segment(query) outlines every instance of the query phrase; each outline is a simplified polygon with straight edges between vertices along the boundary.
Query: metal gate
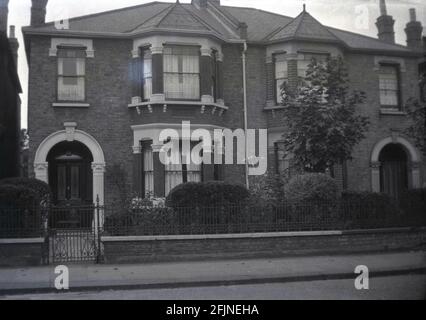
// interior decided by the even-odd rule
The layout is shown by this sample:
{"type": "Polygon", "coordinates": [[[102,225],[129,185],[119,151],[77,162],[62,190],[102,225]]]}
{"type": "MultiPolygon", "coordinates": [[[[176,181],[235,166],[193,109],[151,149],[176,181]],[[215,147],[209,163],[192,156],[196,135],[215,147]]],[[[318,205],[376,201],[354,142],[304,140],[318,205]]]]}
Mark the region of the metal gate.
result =
{"type": "Polygon", "coordinates": [[[55,206],[50,208],[47,224],[46,251],[48,252],[47,257],[48,263],[90,262],[99,262],[101,251],[99,224],[100,210],[100,206],[67,206],[59,207],[55,206]]]}

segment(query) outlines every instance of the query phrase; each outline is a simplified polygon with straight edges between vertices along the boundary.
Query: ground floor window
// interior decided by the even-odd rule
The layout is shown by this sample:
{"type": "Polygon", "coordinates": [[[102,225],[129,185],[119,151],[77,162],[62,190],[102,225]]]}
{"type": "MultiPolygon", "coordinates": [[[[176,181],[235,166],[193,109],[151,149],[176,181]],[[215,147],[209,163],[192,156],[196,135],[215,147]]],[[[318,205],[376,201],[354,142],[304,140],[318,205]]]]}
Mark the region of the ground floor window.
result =
{"type": "MultiPolygon", "coordinates": [[[[191,163],[187,164],[187,155],[182,153],[182,143],[179,141],[180,145],[179,152],[173,155],[171,155],[174,160],[174,164],[169,164],[165,166],[165,192],[167,196],[172,189],[179,185],[183,183],[192,182],[202,182],[202,165],[198,165],[191,163]]],[[[195,143],[192,144],[195,145],[195,143]]]]}
{"type": "Polygon", "coordinates": [[[145,196],[154,195],[154,169],[153,160],[152,141],[143,141],[142,144],[142,188],[145,196]]]}

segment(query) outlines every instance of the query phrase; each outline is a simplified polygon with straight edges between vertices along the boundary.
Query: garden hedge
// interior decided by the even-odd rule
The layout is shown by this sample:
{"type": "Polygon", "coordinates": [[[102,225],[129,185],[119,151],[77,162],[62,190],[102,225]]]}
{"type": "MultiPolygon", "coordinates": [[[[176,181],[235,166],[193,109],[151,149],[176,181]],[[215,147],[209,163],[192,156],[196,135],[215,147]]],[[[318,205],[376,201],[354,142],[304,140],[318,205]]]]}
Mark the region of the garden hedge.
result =
{"type": "Polygon", "coordinates": [[[189,208],[199,207],[218,206],[216,205],[226,206],[239,205],[245,202],[249,197],[249,192],[245,186],[226,182],[216,182],[202,182],[198,183],[192,182],[179,185],[171,191],[166,200],[166,205],[175,208],[180,208],[184,207],[189,208]]]}
{"type": "Polygon", "coordinates": [[[302,203],[311,202],[328,202],[333,203],[338,199],[339,193],[339,189],[336,181],[328,175],[320,173],[305,173],[305,174],[294,176],[285,187],[285,198],[286,202],[302,203]]]}
{"type": "Polygon", "coordinates": [[[51,190],[48,184],[44,182],[37,179],[27,178],[8,178],[6,179],[0,180],[0,186],[4,185],[8,185],[12,186],[21,187],[25,190],[32,190],[34,194],[38,201],[46,200],[50,200],[51,196],[51,190]]]}

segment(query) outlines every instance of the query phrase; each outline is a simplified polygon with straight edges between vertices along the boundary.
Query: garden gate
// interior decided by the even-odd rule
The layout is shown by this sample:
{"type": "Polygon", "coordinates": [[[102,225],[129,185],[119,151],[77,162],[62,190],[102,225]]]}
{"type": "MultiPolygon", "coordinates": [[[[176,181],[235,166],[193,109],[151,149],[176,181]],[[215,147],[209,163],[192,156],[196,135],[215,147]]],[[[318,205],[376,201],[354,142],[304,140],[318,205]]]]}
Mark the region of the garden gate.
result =
{"type": "Polygon", "coordinates": [[[99,262],[101,251],[100,231],[99,224],[100,211],[101,209],[99,205],[93,206],[62,206],[64,207],[52,206],[48,213],[46,233],[46,257],[49,263],[92,262],[99,262]]]}

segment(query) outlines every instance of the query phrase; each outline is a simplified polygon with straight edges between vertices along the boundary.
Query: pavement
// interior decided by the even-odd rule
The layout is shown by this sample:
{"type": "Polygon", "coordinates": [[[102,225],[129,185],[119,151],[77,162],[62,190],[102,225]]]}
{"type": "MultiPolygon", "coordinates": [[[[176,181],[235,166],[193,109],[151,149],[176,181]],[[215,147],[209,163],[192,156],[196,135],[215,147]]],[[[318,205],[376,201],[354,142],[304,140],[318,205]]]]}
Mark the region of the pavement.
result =
{"type": "MultiPolygon", "coordinates": [[[[355,268],[360,265],[368,266],[370,277],[381,277],[414,274],[426,274],[426,250],[408,252],[364,254],[337,256],[288,257],[269,259],[248,259],[217,261],[162,263],[156,263],[133,265],[90,265],[68,264],[70,290],[75,292],[99,290],[132,290],[196,287],[205,287],[294,282],[347,279],[356,279],[355,268]]],[[[54,285],[56,279],[55,266],[50,266],[27,268],[14,268],[0,269],[0,295],[43,293],[57,292],[54,285]]]]}

